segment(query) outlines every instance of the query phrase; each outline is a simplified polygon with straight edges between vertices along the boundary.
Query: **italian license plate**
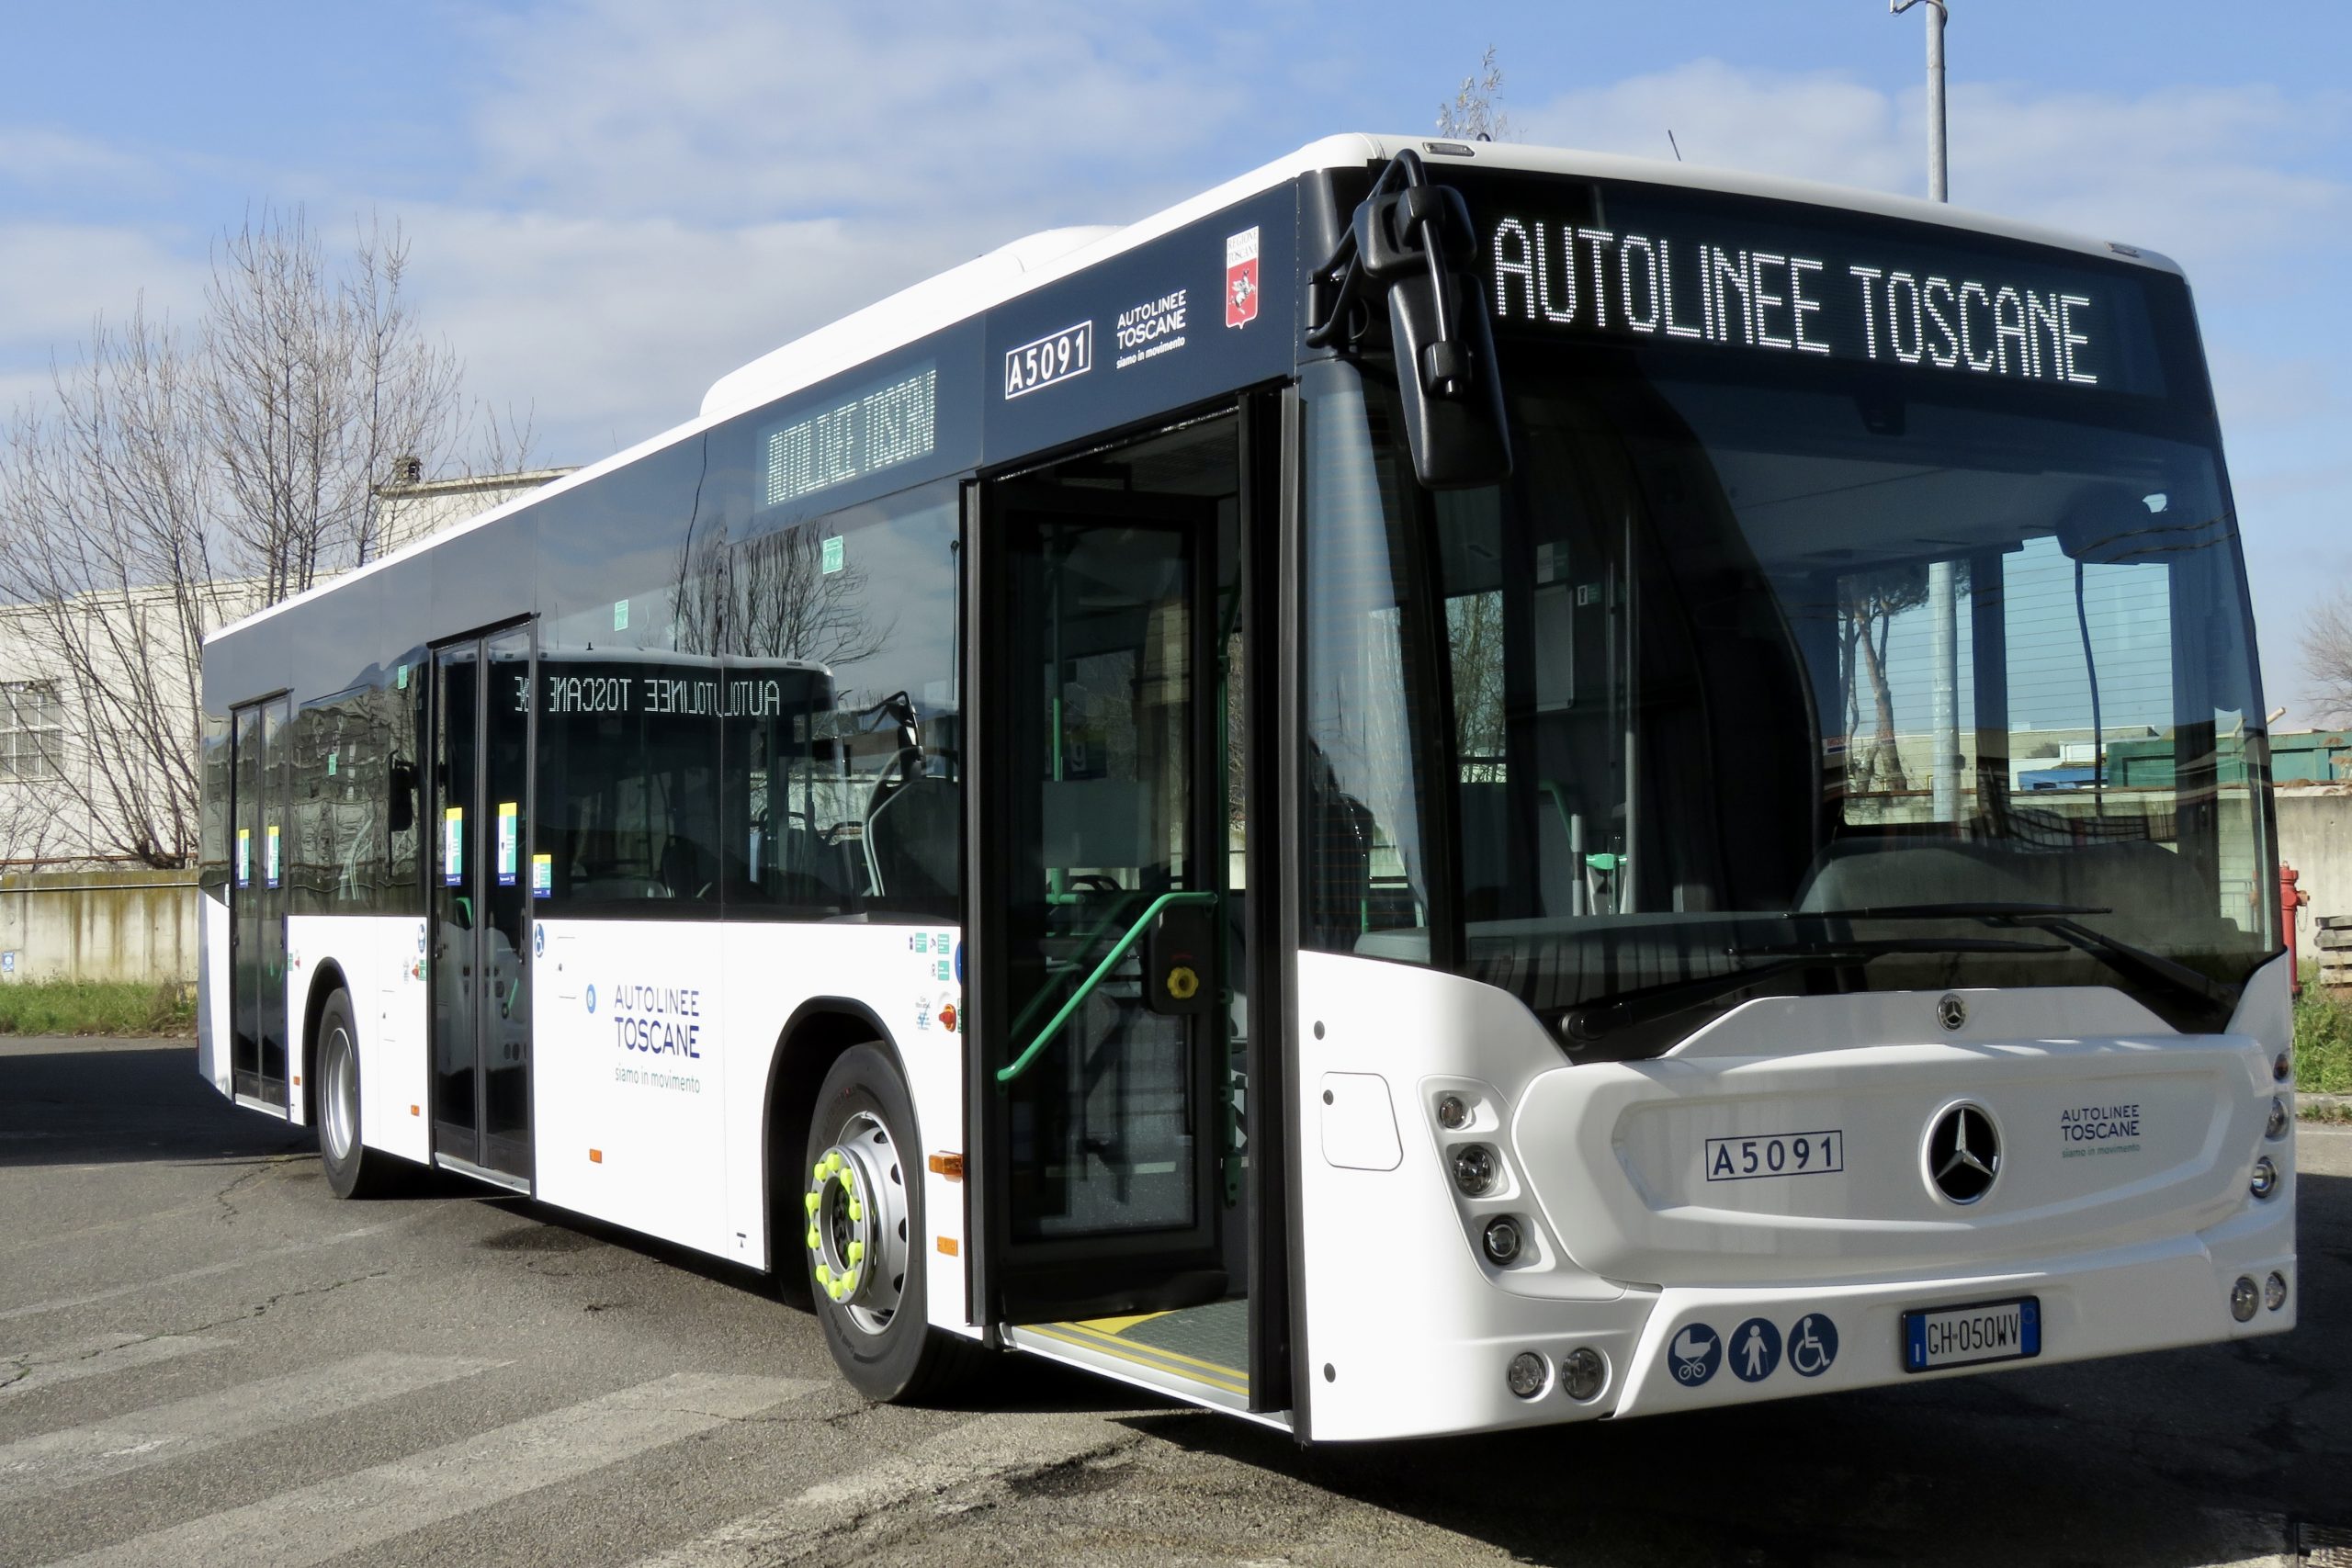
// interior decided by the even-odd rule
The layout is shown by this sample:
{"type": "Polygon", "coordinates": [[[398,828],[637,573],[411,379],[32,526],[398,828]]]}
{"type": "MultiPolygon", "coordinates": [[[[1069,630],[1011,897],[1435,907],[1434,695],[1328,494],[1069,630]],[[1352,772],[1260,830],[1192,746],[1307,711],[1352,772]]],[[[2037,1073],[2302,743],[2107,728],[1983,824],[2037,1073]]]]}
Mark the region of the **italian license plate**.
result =
{"type": "Polygon", "coordinates": [[[1905,1371],[1918,1372],[1951,1367],[2038,1357],[2042,1348],[2038,1298],[2024,1298],[1907,1312],[1903,1314],[1905,1371]]]}

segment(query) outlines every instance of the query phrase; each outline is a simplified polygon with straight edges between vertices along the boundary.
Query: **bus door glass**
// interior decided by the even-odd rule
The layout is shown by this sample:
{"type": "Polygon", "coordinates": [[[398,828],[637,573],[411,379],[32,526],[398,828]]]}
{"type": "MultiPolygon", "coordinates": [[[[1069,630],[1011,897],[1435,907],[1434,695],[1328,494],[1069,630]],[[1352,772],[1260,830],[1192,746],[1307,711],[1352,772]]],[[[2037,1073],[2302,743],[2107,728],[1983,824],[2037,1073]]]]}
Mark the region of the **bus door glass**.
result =
{"type": "Polygon", "coordinates": [[[531,1172],[528,877],[533,645],[528,626],[439,648],[433,655],[433,798],[425,827],[432,836],[431,918],[435,1145],[437,1156],[528,1181],[531,1172]]]}
{"type": "Polygon", "coordinates": [[[1057,1332],[1152,1334],[1149,1321],[1114,1331],[1066,1321],[1224,1304],[1233,1343],[1223,1349],[1189,1337],[1193,1363],[1223,1366],[1231,1393],[1246,1395],[1246,1266],[1239,1203],[1240,895],[1230,869],[1240,829],[1223,699],[1238,612],[1238,423],[1228,415],[993,485],[981,523],[993,592],[978,636],[986,689],[996,694],[985,748],[984,838],[972,931],[985,968],[981,1059],[992,1292],[1009,1323],[1057,1323],[1057,1332]]]}
{"type": "Polygon", "coordinates": [[[233,1091],[239,1098],[275,1107],[287,1107],[288,1097],[285,912],[288,818],[287,752],[290,700],[280,697],[234,710],[232,723],[232,839],[230,885],[233,1091]]]}

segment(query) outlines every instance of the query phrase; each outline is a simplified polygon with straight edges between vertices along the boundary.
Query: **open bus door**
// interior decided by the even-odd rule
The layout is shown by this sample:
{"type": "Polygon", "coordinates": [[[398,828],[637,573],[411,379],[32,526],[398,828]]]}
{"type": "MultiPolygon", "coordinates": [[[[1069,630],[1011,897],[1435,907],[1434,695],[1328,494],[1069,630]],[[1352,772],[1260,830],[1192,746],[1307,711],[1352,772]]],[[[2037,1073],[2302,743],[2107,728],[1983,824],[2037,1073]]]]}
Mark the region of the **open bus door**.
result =
{"type": "Polygon", "coordinates": [[[978,573],[972,593],[978,741],[967,933],[971,1041],[976,1311],[1019,1346],[1217,1406],[1261,1411],[1288,1408],[1283,1272],[1259,1254],[1280,1181],[1250,1156],[1277,1141],[1250,1116],[1272,1075],[1269,966],[1250,935],[1270,929],[1274,874],[1257,874],[1246,825],[1258,795],[1250,752],[1252,645],[1241,561],[1265,506],[1248,479],[1252,448],[1272,457],[1272,403],[1230,412],[984,485],[978,516],[978,573]]]}

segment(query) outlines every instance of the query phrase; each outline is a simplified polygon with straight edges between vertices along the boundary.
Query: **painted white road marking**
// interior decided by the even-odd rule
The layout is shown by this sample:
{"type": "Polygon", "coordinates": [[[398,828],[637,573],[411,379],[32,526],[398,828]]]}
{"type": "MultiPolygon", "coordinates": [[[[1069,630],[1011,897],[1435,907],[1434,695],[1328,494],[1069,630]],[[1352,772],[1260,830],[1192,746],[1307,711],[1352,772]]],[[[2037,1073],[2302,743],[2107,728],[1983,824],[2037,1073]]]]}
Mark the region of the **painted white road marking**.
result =
{"type": "Polygon", "coordinates": [[[240,1384],[227,1389],[0,1446],[0,1495],[18,1498],[111,1475],[479,1373],[498,1362],[377,1352],[240,1384]]]}
{"type": "Polygon", "coordinates": [[[228,1341],[187,1336],[140,1337],[128,1334],[111,1334],[53,1348],[0,1356],[0,1375],[5,1373],[7,1363],[25,1368],[24,1374],[0,1384],[0,1399],[83,1378],[150,1364],[187,1354],[226,1347],[228,1341]]]}
{"type": "Polygon", "coordinates": [[[777,1547],[854,1525],[860,1518],[908,1501],[1002,1476],[1033,1474],[1112,1451],[1140,1440],[1139,1432],[1098,1415],[1046,1415],[999,1413],[979,1417],[836,1481],[816,1483],[786,1504],[741,1518],[667,1551],[642,1560],[632,1568],[749,1568],[775,1562],[777,1547]]]}
{"type": "Polygon", "coordinates": [[[832,1386],[817,1381],[684,1372],[643,1383],[411,1456],[339,1476],[66,1560],[62,1568],[305,1568],[541,1488],[565,1482],[832,1386]]]}

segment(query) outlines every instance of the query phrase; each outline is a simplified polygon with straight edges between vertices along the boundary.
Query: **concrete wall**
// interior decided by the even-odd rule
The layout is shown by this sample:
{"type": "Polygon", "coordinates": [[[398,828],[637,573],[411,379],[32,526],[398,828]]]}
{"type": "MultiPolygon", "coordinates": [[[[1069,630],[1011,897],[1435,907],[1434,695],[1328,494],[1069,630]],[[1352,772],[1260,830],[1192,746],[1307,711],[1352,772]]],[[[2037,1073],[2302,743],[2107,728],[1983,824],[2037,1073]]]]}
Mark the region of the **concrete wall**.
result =
{"type": "Polygon", "coordinates": [[[2328,916],[2352,916],[2352,790],[2324,789],[2282,789],[2276,795],[2281,863],[2299,872],[2298,888],[2310,896],[2310,903],[2298,913],[2297,932],[2300,957],[2308,964],[2314,956],[2315,920],[2328,916]]]}
{"type": "Polygon", "coordinates": [[[114,980],[155,983],[195,980],[198,968],[198,896],[196,872],[101,868],[0,876],[0,983],[56,979],[114,980]]]}

